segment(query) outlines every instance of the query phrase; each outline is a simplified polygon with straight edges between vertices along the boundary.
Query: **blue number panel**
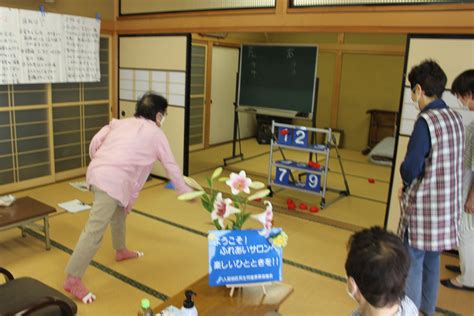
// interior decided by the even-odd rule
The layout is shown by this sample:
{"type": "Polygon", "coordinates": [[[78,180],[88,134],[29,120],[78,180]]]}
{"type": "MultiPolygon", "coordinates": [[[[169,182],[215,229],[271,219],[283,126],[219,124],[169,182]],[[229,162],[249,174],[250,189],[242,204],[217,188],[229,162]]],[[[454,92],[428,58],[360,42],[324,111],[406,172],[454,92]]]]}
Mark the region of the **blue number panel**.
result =
{"type": "Polygon", "coordinates": [[[291,145],[292,143],[293,133],[293,129],[280,127],[278,131],[278,144],[287,145],[291,145]]]}
{"type": "Polygon", "coordinates": [[[306,178],[305,189],[309,191],[316,192],[320,192],[321,190],[321,176],[318,174],[308,174],[306,178]]]}
{"type": "Polygon", "coordinates": [[[289,183],[289,179],[290,169],[283,168],[279,167],[277,167],[276,170],[276,175],[274,181],[277,184],[288,185],[289,183]]]}
{"type": "Polygon", "coordinates": [[[308,147],[308,138],[309,133],[308,130],[301,128],[299,128],[294,130],[293,141],[293,145],[297,147],[301,147],[304,148],[308,147]]]}

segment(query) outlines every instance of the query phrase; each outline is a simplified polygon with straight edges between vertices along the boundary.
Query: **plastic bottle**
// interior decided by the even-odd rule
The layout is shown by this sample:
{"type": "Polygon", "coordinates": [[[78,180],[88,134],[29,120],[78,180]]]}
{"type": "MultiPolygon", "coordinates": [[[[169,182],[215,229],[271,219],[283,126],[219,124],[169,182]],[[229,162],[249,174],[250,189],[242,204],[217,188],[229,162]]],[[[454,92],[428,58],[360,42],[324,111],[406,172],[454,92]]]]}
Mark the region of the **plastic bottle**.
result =
{"type": "Polygon", "coordinates": [[[150,301],[147,299],[145,298],[141,300],[141,307],[140,316],[154,316],[153,311],[150,307],[150,301]]]}
{"type": "Polygon", "coordinates": [[[192,299],[192,296],[197,294],[190,290],[186,290],[185,293],[186,298],[181,309],[181,316],[198,316],[198,312],[192,299]]]}

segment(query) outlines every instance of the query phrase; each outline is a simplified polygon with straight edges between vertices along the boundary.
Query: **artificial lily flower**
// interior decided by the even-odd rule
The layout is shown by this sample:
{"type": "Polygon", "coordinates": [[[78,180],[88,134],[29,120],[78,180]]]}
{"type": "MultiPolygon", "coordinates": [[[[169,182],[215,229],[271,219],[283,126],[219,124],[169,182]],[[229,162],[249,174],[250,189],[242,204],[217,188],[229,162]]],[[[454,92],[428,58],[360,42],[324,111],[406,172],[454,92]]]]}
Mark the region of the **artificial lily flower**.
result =
{"type": "Polygon", "coordinates": [[[228,217],[233,214],[241,212],[240,211],[240,209],[236,208],[231,205],[232,204],[232,200],[228,198],[227,199],[223,199],[222,197],[222,193],[219,192],[216,197],[214,203],[214,208],[212,212],[211,213],[211,218],[213,221],[218,220],[218,222],[221,228],[224,228],[224,219],[228,217]]]}
{"type": "Polygon", "coordinates": [[[233,195],[236,195],[243,191],[244,192],[248,194],[250,193],[250,185],[252,184],[252,180],[251,179],[246,177],[246,172],[241,170],[239,174],[233,173],[230,174],[230,178],[226,181],[226,183],[231,189],[233,195]]]}
{"type": "Polygon", "coordinates": [[[264,228],[262,235],[268,237],[269,234],[271,230],[272,226],[273,215],[272,206],[271,202],[267,201],[263,202],[267,205],[265,211],[259,214],[252,215],[251,217],[260,222],[263,224],[264,228]]]}

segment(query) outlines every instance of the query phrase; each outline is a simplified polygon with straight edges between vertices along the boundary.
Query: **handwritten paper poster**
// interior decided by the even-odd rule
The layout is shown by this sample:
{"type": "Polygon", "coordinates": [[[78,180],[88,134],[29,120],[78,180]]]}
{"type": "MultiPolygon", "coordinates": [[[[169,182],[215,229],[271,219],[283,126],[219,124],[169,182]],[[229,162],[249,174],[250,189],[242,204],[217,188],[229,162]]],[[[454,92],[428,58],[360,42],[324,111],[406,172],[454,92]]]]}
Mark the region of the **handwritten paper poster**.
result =
{"type": "Polygon", "coordinates": [[[19,40],[21,49],[20,59],[21,57],[22,78],[29,83],[41,83],[48,82],[63,81],[62,66],[62,36],[61,32],[62,26],[61,15],[48,12],[48,16],[40,14],[39,12],[26,10],[20,10],[19,14],[20,28],[20,36],[19,40]]]}
{"type": "Polygon", "coordinates": [[[64,47],[63,51],[66,68],[66,82],[72,82],[100,81],[99,41],[100,39],[100,22],[95,19],[86,18],[75,16],[63,15],[64,30],[63,37],[63,41],[64,47]]]}
{"type": "Polygon", "coordinates": [[[19,10],[0,7],[0,84],[13,83],[11,84],[20,83],[21,79],[20,50],[20,44],[18,40],[19,36],[19,10]]]}
{"type": "Polygon", "coordinates": [[[100,81],[99,43],[100,39],[100,20],[75,16],[45,13],[37,11],[13,9],[0,7],[0,84],[37,83],[68,82],[91,82],[100,81]]]}

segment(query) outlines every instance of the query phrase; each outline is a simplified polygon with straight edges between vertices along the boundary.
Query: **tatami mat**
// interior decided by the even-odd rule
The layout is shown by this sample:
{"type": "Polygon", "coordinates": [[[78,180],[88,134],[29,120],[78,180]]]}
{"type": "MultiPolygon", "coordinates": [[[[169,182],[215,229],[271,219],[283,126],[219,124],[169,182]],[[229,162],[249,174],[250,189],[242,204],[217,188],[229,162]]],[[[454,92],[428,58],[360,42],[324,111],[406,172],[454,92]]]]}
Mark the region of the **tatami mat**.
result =
{"type": "MultiPolygon", "coordinates": [[[[223,164],[223,159],[232,156],[232,142],[214,146],[207,149],[194,151],[189,153],[189,173],[192,174],[198,173],[207,170],[212,169],[223,164]]],[[[266,153],[270,150],[268,145],[262,145],[258,144],[255,138],[251,138],[241,141],[242,151],[244,153],[244,157],[249,158],[258,155],[266,153]]],[[[238,153],[239,148],[237,143],[236,149],[238,153]]]]}
{"type": "MultiPolygon", "coordinates": [[[[136,315],[141,297],[149,297],[154,306],[159,304],[161,295],[170,296],[187,286],[207,272],[207,245],[206,232],[212,228],[209,214],[201,208],[200,203],[188,203],[177,201],[175,192],[158,183],[143,189],[133,211],[127,219],[127,243],[130,248],[144,250],[145,256],[139,259],[118,263],[114,261],[109,230],[105,235],[100,249],[94,259],[95,263],[89,267],[84,278],[86,283],[97,295],[98,301],[91,305],[79,304],[79,315],[136,315]]],[[[355,307],[355,303],[349,299],[345,291],[344,273],[344,263],[346,255],[346,244],[351,232],[346,230],[275,212],[275,225],[283,227],[289,236],[289,243],[284,252],[284,282],[292,285],[296,290],[281,307],[282,315],[346,315],[355,307]]],[[[69,257],[68,252],[73,249],[88,215],[88,211],[76,214],[62,213],[50,219],[53,244],[51,251],[44,250],[44,243],[31,235],[23,239],[18,229],[0,232],[0,265],[9,269],[17,276],[32,276],[61,291],[65,266],[69,257]]],[[[51,205],[63,200],[79,198],[90,202],[93,194],[71,189],[67,181],[23,192],[22,195],[31,195],[51,205]]],[[[474,310],[472,293],[449,290],[441,287],[438,301],[444,315],[452,311],[466,315],[472,315],[474,310]]],[[[348,204],[343,207],[357,215],[357,206],[348,204]]],[[[341,204],[364,199],[348,198],[336,203],[341,204]]],[[[443,262],[457,263],[455,258],[443,256],[443,262]]],[[[442,277],[453,276],[442,268],[442,277]]],[[[250,221],[248,227],[258,227],[257,223],[250,221]]],[[[250,207],[251,212],[259,212],[258,208],[250,207]]]]}
{"type": "MultiPolygon", "coordinates": [[[[69,258],[69,254],[53,246],[50,251],[46,251],[44,247],[44,243],[30,236],[22,238],[19,230],[14,230],[4,231],[0,233],[0,266],[4,267],[11,271],[14,277],[19,277],[28,276],[37,279],[46,284],[68,295],[62,288],[64,280],[64,269],[69,258]]],[[[88,287],[95,292],[98,298],[97,302],[93,304],[87,305],[77,302],[79,316],[116,315],[136,315],[139,308],[140,300],[144,297],[149,297],[148,295],[111,275],[103,272],[98,269],[90,266],[85,276],[84,280],[88,287]]],[[[159,304],[159,299],[153,298],[152,300],[155,304],[159,304]]],[[[53,225],[51,229],[56,230],[56,225],[53,225]]]]}
{"type": "MultiPolygon", "coordinates": [[[[290,215],[301,215],[301,212],[307,216],[318,218],[321,217],[331,219],[339,222],[362,227],[370,227],[376,225],[383,226],[386,210],[386,204],[381,202],[383,189],[378,189],[382,192],[380,197],[374,197],[374,200],[352,196],[346,197],[336,200],[340,195],[328,191],[326,198],[326,203],[333,202],[325,208],[317,213],[311,213],[307,210],[301,210],[297,209],[293,211],[287,210],[287,199],[290,198],[299,206],[300,203],[304,203],[310,206],[320,207],[321,197],[316,195],[292,190],[282,190],[275,188],[277,191],[270,199],[274,205],[290,215]]],[[[205,178],[210,176],[210,172],[205,172],[192,177],[204,186],[206,182],[205,178]]],[[[367,193],[374,192],[378,190],[371,191],[372,188],[379,188],[385,185],[380,183],[370,184],[365,182],[361,185],[367,187],[367,193]]],[[[218,190],[230,194],[230,188],[223,183],[216,182],[214,187],[218,190]]],[[[266,184],[266,179],[261,177],[249,175],[253,180],[262,181],[266,184]]],[[[225,171],[222,176],[228,176],[230,172],[225,171]]],[[[357,191],[360,187],[353,187],[357,191]]]]}

